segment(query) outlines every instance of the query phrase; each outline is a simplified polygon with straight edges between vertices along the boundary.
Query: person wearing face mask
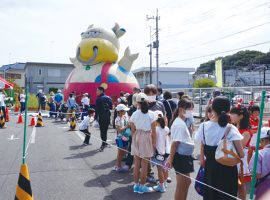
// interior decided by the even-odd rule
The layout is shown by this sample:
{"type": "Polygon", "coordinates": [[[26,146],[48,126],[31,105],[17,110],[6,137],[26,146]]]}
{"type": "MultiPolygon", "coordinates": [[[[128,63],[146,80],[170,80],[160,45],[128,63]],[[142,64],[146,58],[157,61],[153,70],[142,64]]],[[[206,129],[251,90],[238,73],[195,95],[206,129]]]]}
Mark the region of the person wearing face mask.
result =
{"type": "Polygon", "coordinates": [[[191,137],[187,126],[185,120],[187,116],[187,112],[192,106],[192,102],[187,99],[183,98],[178,102],[178,106],[174,113],[172,121],[171,132],[171,146],[170,155],[165,166],[169,168],[174,167],[176,174],[176,181],[177,181],[175,193],[175,200],[182,200],[187,199],[188,191],[189,187],[191,183],[190,177],[190,173],[194,172],[194,166],[192,156],[194,149],[194,142],[191,137]],[[185,176],[181,175],[184,174],[185,176]]]}
{"type": "MultiPolygon", "coordinates": [[[[167,127],[168,123],[166,115],[166,111],[164,106],[162,102],[158,101],[157,100],[157,95],[158,91],[156,86],[153,84],[149,84],[151,85],[147,85],[144,89],[144,92],[147,96],[149,104],[149,110],[154,112],[157,111],[161,111],[163,115],[164,117],[165,115],[165,124],[167,127]]],[[[156,180],[153,175],[154,173],[152,172],[151,165],[149,164],[147,177],[147,181],[149,182],[156,183],[156,180]]]]}

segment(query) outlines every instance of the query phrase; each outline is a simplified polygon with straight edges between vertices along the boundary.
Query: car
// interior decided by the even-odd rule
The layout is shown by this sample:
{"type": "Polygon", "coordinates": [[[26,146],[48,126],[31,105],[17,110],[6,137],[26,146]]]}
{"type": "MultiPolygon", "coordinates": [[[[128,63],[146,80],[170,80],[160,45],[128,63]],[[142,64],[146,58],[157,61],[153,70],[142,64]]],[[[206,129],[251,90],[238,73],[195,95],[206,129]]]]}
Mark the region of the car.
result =
{"type": "Polygon", "coordinates": [[[193,98],[193,102],[196,104],[200,104],[200,100],[202,105],[206,105],[211,96],[211,93],[208,93],[204,92],[200,95],[202,96],[198,95],[193,98]]]}

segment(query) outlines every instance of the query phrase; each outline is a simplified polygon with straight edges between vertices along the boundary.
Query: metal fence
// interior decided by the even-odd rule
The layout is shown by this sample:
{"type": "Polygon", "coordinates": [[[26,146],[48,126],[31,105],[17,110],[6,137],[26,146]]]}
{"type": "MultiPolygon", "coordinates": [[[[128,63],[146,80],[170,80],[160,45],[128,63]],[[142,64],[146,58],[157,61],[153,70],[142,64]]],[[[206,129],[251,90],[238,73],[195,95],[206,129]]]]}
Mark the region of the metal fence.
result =
{"type": "MultiPolygon", "coordinates": [[[[228,97],[232,104],[236,103],[239,99],[243,99],[242,104],[248,106],[250,101],[252,100],[256,103],[254,104],[260,105],[261,101],[261,96],[262,90],[266,91],[265,103],[264,114],[264,120],[268,120],[270,117],[270,86],[260,86],[256,87],[251,86],[249,87],[227,87],[219,88],[219,91],[220,89],[222,95],[228,97]]],[[[177,93],[181,91],[182,91],[187,95],[189,95],[192,99],[195,105],[194,110],[194,115],[198,117],[204,117],[205,109],[208,102],[211,97],[213,92],[213,91],[218,88],[181,88],[173,89],[167,88],[169,89],[163,89],[163,91],[168,91],[172,92],[173,96],[173,98],[177,99],[177,93]]]]}

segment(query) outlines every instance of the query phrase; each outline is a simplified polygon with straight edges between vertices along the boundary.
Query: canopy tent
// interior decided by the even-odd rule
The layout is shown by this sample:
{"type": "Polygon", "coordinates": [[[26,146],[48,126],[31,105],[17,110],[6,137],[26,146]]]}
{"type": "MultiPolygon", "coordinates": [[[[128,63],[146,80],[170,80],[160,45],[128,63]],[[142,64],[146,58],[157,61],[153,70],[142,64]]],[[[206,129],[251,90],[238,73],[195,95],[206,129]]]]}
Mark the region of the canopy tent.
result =
{"type": "Polygon", "coordinates": [[[14,86],[15,85],[7,81],[1,77],[0,78],[0,89],[13,89],[14,86]]]}

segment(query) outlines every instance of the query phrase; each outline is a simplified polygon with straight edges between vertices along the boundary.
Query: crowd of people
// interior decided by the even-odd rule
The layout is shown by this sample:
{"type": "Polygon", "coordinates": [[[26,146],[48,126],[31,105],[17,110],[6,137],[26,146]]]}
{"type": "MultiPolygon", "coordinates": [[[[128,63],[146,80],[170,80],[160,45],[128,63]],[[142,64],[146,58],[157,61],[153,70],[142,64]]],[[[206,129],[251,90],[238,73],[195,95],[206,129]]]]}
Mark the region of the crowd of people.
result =
{"type": "MultiPolygon", "coordinates": [[[[205,118],[195,133],[193,111],[194,105],[191,98],[182,92],[178,92],[178,100],[172,99],[172,94],[168,91],[164,92],[153,85],[147,85],[142,92],[138,88],[134,88],[132,94],[121,93],[116,104],[113,123],[116,130],[116,137],[115,142],[118,148],[115,165],[112,170],[120,173],[129,171],[133,165],[134,192],[142,194],[154,191],[164,193],[171,179],[167,170],[174,167],[176,175],[176,182],[175,199],[186,199],[191,182],[190,174],[194,172],[194,158],[193,154],[195,141],[201,143],[200,162],[205,172],[203,182],[212,187],[204,186],[203,199],[233,199],[237,197],[241,199],[246,199],[246,184],[251,181],[251,173],[253,166],[255,145],[251,143],[253,135],[257,133],[259,120],[260,108],[254,103],[247,108],[239,102],[233,106],[228,99],[216,91],[207,106],[205,118]],[[232,166],[223,165],[216,161],[215,154],[218,145],[227,130],[227,139],[234,143],[238,156],[243,162],[243,170],[241,170],[240,164],[232,166]],[[153,166],[157,166],[157,177],[153,172],[153,166]],[[152,187],[147,186],[146,182],[157,183],[152,187]]],[[[256,199],[260,198],[270,186],[270,179],[269,175],[270,167],[269,155],[270,151],[270,127],[263,127],[261,137],[257,171],[257,179],[259,183],[256,188],[256,199]]],[[[99,124],[102,143],[99,151],[103,151],[107,144],[107,132],[110,121],[112,99],[104,94],[104,90],[101,86],[97,91],[98,97],[96,103],[96,109],[91,111],[81,124],[90,123],[89,116],[95,122],[99,124]]],[[[89,144],[89,140],[91,133],[87,130],[85,145],[89,144]]]]}
{"type": "MultiPolygon", "coordinates": [[[[166,192],[167,185],[172,181],[169,175],[169,169],[174,168],[176,176],[175,200],[187,199],[189,188],[191,184],[190,174],[194,172],[194,150],[196,142],[201,144],[200,153],[200,164],[204,170],[204,177],[202,181],[206,184],[203,188],[203,199],[211,200],[222,199],[233,199],[237,197],[241,199],[246,199],[248,182],[251,182],[251,174],[254,162],[255,139],[258,130],[260,107],[251,102],[247,108],[240,100],[233,105],[230,101],[219,92],[215,91],[206,108],[205,118],[196,132],[193,114],[194,105],[191,98],[183,92],[177,93],[177,99],[172,99],[172,93],[161,89],[152,84],[146,86],[142,92],[139,88],[134,88],[132,94],[122,92],[114,106],[111,98],[106,95],[103,87],[97,87],[97,97],[94,109],[90,105],[89,93],[82,94],[79,130],[85,134],[84,146],[90,144],[91,133],[88,128],[92,125],[99,127],[102,142],[98,151],[102,153],[107,146],[107,134],[111,120],[111,109],[115,108],[112,124],[116,131],[115,142],[118,148],[115,165],[112,170],[121,173],[129,172],[132,166],[134,183],[133,192],[141,194],[155,191],[161,193],[166,192]],[[243,165],[237,164],[230,166],[222,164],[216,160],[217,147],[226,135],[227,142],[232,142],[236,150],[236,157],[240,158],[243,165]],[[153,187],[148,187],[147,182],[156,183],[153,187]],[[153,172],[153,168],[157,166],[157,176],[153,172]]],[[[270,188],[270,127],[263,127],[261,133],[259,154],[257,164],[256,175],[257,183],[255,192],[257,200],[270,188]]],[[[75,93],[71,93],[65,103],[62,91],[58,90],[55,95],[52,91],[49,98],[41,91],[36,95],[38,99],[38,110],[45,109],[46,103],[50,106],[50,117],[56,116],[57,111],[65,104],[67,108],[67,120],[71,119],[70,114],[74,112],[77,106],[75,93]]],[[[25,95],[23,90],[19,96],[21,105],[21,113],[24,109],[25,95]]],[[[0,89],[0,108],[4,112],[2,99],[4,95],[0,89]]]]}

